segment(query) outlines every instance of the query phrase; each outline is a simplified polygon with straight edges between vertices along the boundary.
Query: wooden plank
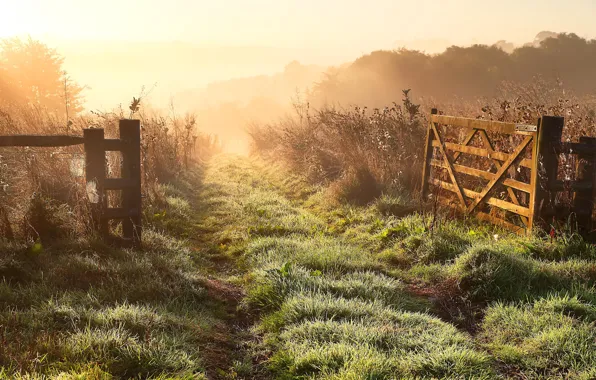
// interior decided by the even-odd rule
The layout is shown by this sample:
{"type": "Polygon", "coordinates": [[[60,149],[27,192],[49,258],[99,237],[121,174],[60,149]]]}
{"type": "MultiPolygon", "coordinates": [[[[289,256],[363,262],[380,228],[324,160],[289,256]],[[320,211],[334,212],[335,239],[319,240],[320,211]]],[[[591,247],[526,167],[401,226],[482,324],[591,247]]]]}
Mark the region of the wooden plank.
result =
{"type": "Polygon", "coordinates": [[[439,143],[439,148],[447,167],[452,183],[455,187],[457,196],[461,203],[465,208],[466,202],[462,192],[462,190],[458,183],[454,173],[453,167],[448,155],[446,153],[443,143],[442,139],[437,129],[435,124],[431,121],[431,127],[434,132],[436,138],[439,143]]]}
{"type": "Polygon", "coordinates": [[[104,238],[108,236],[109,232],[108,225],[101,217],[104,210],[107,204],[107,198],[104,193],[104,187],[106,168],[106,156],[103,145],[104,139],[104,129],[84,129],[85,166],[86,182],[88,194],[94,227],[104,238]]]}
{"type": "Polygon", "coordinates": [[[133,182],[135,184],[123,192],[123,206],[134,214],[130,218],[123,221],[123,234],[124,238],[131,239],[134,247],[140,247],[141,243],[142,227],[142,203],[141,180],[141,149],[140,120],[128,120],[126,119],[119,122],[120,138],[124,146],[122,153],[123,158],[121,167],[122,173],[122,177],[133,182]]]}
{"type": "Polygon", "coordinates": [[[7,136],[0,136],[0,147],[58,147],[78,145],[84,143],[84,138],[80,136],[58,135],[43,136],[41,135],[9,135],[7,136]]]}
{"type": "MultiPolygon", "coordinates": [[[[492,159],[496,159],[500,161],[505,161],[509,158],[509,154],[501,152],[495,152],[491,154],[487,149],[480,148],[469,146],[465,146],[448,142],[445,142],[445,147],[449,150],[465,153],[492,159]]],[[[532,168],[532,160],[523,158],[520,162],[520,166],[528,168],[532,168]]],[[[439,144],[435,139],[432,144],[432,145],[439,148],[439,144]]]]}
{"type": "Polygon", "coordinates": [[[476,119],[439,115],[433,115],[430,120],[435,123],[448,125],[460,127],[478,129],[507,134],[512,134],[516,133],[516,123],[507,123],[495,121],[476,119]]]}
{"type": "Polygon", "coordinates": [[[107,190],[121,190],[125,189],[134,188],[136,185],[136,181],[131,179],[121,178],[106,178],[104,181],[104,189],[107,190]]]}
{"type": "Polygon", "coordinates": [[[567,190],[576,191],[588,191],[592,189],[593,185],[591,181],[573,181],[566,183],[562,181],[558,180],[551,185],[551,190],[558,191],[563,191],[567,190]]]}
{"type": "Polygon", "coordinates": [[[492,216],[483,212],[479,212],[475,214],[477,218],[484,221],[501,227],[518,234],[525,234],[526,228],[514,224],[506,221],[502,219],[492,216]]]}
{"type": "Polygon", "coordinates": [[[123,208],[106,208],[101,216],[105,219],[127,219],[135,217],[139,214],[137,210],[131,210],[123,208]]]}
{"type": "MultiPolygon", "coordinates": [[[[431,165],[430,163],[433,155],[433,151],[432,142],[434,134],[431,127],[430,122],[428,127],[425,141],[424,156],[424,160],[422,176],[421,195],[423,200],[426,200],[428,195],[428,179],[431,174],[431,165]]],[[[431,115],[433,114],[437,114],[438,110],[434,107],[431,111],[431,115]]]]}
{"type": "Polygon", "coordinates": [[[475,199],[475,200],[472,204],[468,206],[468,211],[471,212],[487,197],[489,193],[493,188],[496,183],[504,176],[506,172],[509,168],[524,150],[527,146],[534,138],[531,136],[527,136],[516,148],[514,152],[510,155],[508,160],[504,163],[495,175],[495,176],[486,186],[479,197],[475,199]]]}
{"type": "Polygon", "coordinates": [[[125,149],[125,145],[122,140],[118,139],[105,139],[104,142],[104,147],[105,151],[121,151],[125,149]]]}
{"type": "MultiPolygon", "coordinates": [[[[453,167],[456,172],[465,174],[481,178],[488,180],[492,180],[495,174],[490,172],[485,171],[458,164],[454,164],[453,167]]],[[[505,186],[529,193],[531,192],[531,185],[526,183],[508,178],[507,178],[502,181],[505,186]]],[[[441,161],[433,159],[430,163],[434,166],[444,168],[446,169],[445,165],[441,161]]]]}
{"type": "MultiPolygon", "coordinates": [[[[486,203],[493,206],[512,212],[519,215],[528,217],[530,212],[529,208],[523,207],[510,202],[505,201],[500,199],[490,197],[486,199],[486,203]]],[[[435,179],[431,179],[430,183],[452,192],[455,192],[455,190],[451,184],[446,182],[435,179]]],[[[482,194],[465,188],[463,188],[464,195],[468,198],[473,199],[478,199],[482,194]]]]}
{"type": "Polygon", "coordinates": [[[534,189],[535,194],[533,200],[533,224],[548,230],[551,222],[552,216],[556,207],[555,197],[556,192],[550,190],[553,185],[557,181],[559,158],[559,154],[557,153],[560,149],[563,127],[564,129],[564,118],[551,116],[543,116],[540,121],[539,134],[536,142],[537,148],[535,159],[535,166],[532,170],[534,189]]]}
{"type": "Polygon", "coordinates": [[[596,148],[592,145],[580,142],[579,143],[571,142],[562,142],[559,149],[558,153],[574,154],[579,154],[585,156],[596,156],[596,148]]]}
{"type": "MultiPolygon", "coordinates": [[[[593,183],[596,170],[595,160],[596,158],[593,154],[582,154],[578,155],[578,159],[576,165],[576,177],[582,181],[574,182],[575,185],[585,185],[584,189],[575,192],[574,197],[573,209],[576,213],[577,217],[578,227],[582,234],[586,235],[593,230],[592,224],[592,216],[594,205],[594,192],[593,183]]],[[[580,136],[580,142],[586,146],[591,148],[592,152],[596,151],[596,138],[584,136],[580,136]]]]}
{"type": "Polygon", "coordinates": [[[532,164],[530,170],[530,183],[531,189],[529,201],[529,206],[530,214],[528,218],[528,224],[527,233],[531,234],[534,227],[535,220],[536,214],[536,200],[538,181],[538,174],[539,160],[538,155],[541,132],[542,119],[540,118],[537,124],[537,131],[534,139],[532,151],[531,162],[532,164]]]}

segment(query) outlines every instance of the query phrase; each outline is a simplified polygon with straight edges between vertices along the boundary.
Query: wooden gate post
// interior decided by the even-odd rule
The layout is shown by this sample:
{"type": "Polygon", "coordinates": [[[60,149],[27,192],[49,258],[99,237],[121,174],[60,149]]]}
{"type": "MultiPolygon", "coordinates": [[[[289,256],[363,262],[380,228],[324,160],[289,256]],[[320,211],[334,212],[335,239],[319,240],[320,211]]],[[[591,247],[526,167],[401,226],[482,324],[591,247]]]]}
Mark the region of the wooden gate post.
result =
{"type": "Polygon", "coordinates": [[[98,230],[103,237],[108,237],[108,224],[103,217],[103,213],[106,207],[106,198],[104,192],[104,186],[106,170],[104,143],[104,129],[83,129],[83,136],[85,153],[86,183],[87,194],[91,205],[91,211],[94,228],[98,230]]]}
{"type": "Polygon", "coordinates": [[[558,157],[560,150],[563,127],[564,127],[564,118],[551,116],[543,116],[539,122],[538,139],[536,143],[536,154],[534,158],[532,173],[532,182],[534,185],[534,198],[531,206],[533,210],[533,226],[547,227],[549,223],[554,215],[554,197],[556,193],[555,186],[557,180],[558,164],[559,162],[558,157]]]}
{"type": "Polygon", "coordinates": [[[580,185],[574,195],[574,203],[573,208],[577,218],[578,228],[582,234],[586,234],[592,230],[592,215],[594,202],[593,201],[595,181],[596,138],[583,136],[580,139],[580,143],[594,147],[590,153],[584,152],[580,152],[577,157],[578,159],[576,169],[576,181],[581,181],[580,185]]]}
{"type": "Polygon", "coordinates": [[[122,178],[127,180],[128,185],[123,190],[123,208],[131,215],[123,220],[123,237],[131,241],[133,246],[139,247],[142,235],[142,210],[141,187],[141,149],[140,120],[125,120],[119,121],[120,138],[123,142],[122,157],[122,178]]]}
{"type": "Polygon", "coordinates": [[[428,196],[429,182],[431,168],[431,162],[433,154],[433,147],[432,143],[434,138],[433,130],[431,127],[432,119],[432,115],[438,114],[438,110],[434,107],[431,111],[431,120],[429,120],[429,125],[427,129],[423,160],[423,169],[422,176],[421,193],[422,201],[425,202],[428,196]]]}

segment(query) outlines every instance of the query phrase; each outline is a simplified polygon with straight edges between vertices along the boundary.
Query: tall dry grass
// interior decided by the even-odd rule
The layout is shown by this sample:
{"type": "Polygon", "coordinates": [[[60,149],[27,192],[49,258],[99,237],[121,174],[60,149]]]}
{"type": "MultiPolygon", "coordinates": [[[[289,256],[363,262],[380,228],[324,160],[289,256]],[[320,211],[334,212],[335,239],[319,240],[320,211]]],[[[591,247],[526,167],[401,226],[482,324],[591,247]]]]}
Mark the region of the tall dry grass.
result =
{"type": "MultiPolygon", "coordinates": [[[[382,191],[398,191],[416,195],[421,181],[421,165],[426,129],[431,108],[438,108],[442,114],[473,118],[531,124],[535,124],[540,116],[549,115],[565,117],[563,141],[578,141],[580,136],[596,136],[596,96],[577,96],[566,89],[560,81],[549,81],[536,77],[530,86],[505,81],[499,86],[496,97],[481,98],[471,101],[455,98],[449,102],[438,102],[430,98],[421,99],[419,105],[413,103],[409,91],[405,91],[400,106],[394,103],[389,108],[369,110],[362,106],[345,109],[324,107],[319,110],[311,110],[307,104],[297,104],[295,115],[269,125],[253,125],[250,129],[254,152],[283,160],[296,170],[307,175],[313,182],[329,182],[341,198],[359,202],[368,202],[382,191]]],[[[575,180],[577,157],[573,155],[560,155],[560,178],[570,180],[575,180]]],[[[514,138],[492,134],[491,138],[499,151],[511,152],[519,142],[514,138]]],[[[461,129],[446,131],[446,139],[461,142],[468,131],[461,129]]]]}
{"type": "Polygon", "coordinates": [[[325,107],[319,110],[311,110],[307,104],[295,104],[295,117],[289,117],[269,125],[253,125],[249,130],[253,143],[253,151],[282,159],[298,172],[305,173],[313,182],[324,183],[334,183],[339,197],[358,203],[364,203],[369,201],[383,190],[414,186],[421,166],[421,142],[424,137],[424,119],[417,105],[411,102],[409,91],[405,91],[401,104],[394,103],[389,107],[369,110],[365,107],[356,107],[345,109],[334,107],[325,107]]]}
{"type": "MultiPolygon", "coordinates": [[[[82,146],[56,148],[0,148],[0,239],[38,241],[48,242],[59,238],[87,236],[92,230],[83,171],[84,165],[84,151],[82,146]]],[[[181,173],[199,160],[219,150],[219,142],[214,137],[201,133],[193,116],[164,115],[150,109],[141,110],[137,107],[129,113],[121,109],[114,112],[92,113],[75,117],[68,121],[56,117],[41,108],[3,104],[0,108],[0,135],[21,134],[37,134],[41,135],[62,134],[82,135],[82,128],[104,128],[107,138],[118,138],[118,121],[123,118],[137,118],[141,120],[142,146],[142,189],[145,202],[161,202],[158,184],[175,180],[181,173]]],[[[110,152],[106,157],[108,177],[119,177],[120,154],[110,152]]]]}

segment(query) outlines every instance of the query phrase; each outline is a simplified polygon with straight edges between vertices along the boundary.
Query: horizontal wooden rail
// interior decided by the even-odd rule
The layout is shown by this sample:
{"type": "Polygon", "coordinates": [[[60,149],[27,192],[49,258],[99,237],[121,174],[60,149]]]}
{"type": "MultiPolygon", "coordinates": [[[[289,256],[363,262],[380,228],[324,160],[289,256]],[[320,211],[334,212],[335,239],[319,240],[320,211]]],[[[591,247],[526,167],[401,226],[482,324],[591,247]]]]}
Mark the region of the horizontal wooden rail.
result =
{"type": "Polygon", "coordinates": [[[122,208],[106,208],[104,211],[102,216],[106,219],[126,219],[134,217],[138,215],[138,214],[137,210],[130,210],[122,208]]]}
{"type": "Polygon", "coordinates": [[[524,125],[488,120],[465,118],[441,115],[431,115],[432,122],[440,124],[448,125],[466,128],[483,130],[488,131],[507,134],[528,134],[536,131],[536,125],[524,125]]]}
{"type": "MultiPolygon", "coordinates": [[[[502,227],[516,233],[521,234],[525,233],[527,227],[516,225],[499,218],[495,217],[483,212],[476,212],[474,215],[479,219],[502,227]]],[[[439,203],[443,205],[448,207],[457,209],[462,212],[464,212],[467,210],[456,200],[452,199],[439,195],[438,198],[439,203]]]]}
{"type": "MultiPolygon", "coordinates": [[[[492,159],[496,159],[500,161],[505,161],[509,158],[509,154],[500,152],[491,152],[486,149],[468,146],[446,142],[445,147],[450,150],[492,159]]],[[[530,159],[525,158],[520,160],[520,166],[532,169],[532,163],[530,159]]],[[[439,147],[440,143],[436,140],[432,140],[432,147],[439,147]]]]}
{"type": "Polygon", "coordinates": [[[556,181],[550,185],[551,190],[558,191],[570,190],[575,191],[582,191],[591,190],[594,184],[590,181],[571,181],[567,183],[562,181],[556,181]]]}
{"type": "Polygon", "coordinates": [[[6,136],[0,136],[0,147],[58,147],[78,145],[84,143],[83,137],[79,136],[61,135],[53,135],[49,136],[37,135],[10,135],[6,136]]]}
{"type": "Polygon", "coordinates": [[[133,188],[137,185],[137,181],[131,179],[115,178],[106,178],[104,181],[104,189],[107,190],[116,190],[129,189],[133,188]]]}
{"type": "MultiPolygon", "coordinates": [[[[494,177],[494,173],[469,167],[464,165],[454,164],[453,167],[456,172],[465,174],[481,178],[488,180],[492,180],[494,177]]],[[[531,185],[526,183],[508,178],[503,180],[503,184],[507,186],[527,193],[531,193],[531,185]]],[[[440,167],[446,170],[446,166],[444,162],[438,160],[432,159],[431,164],[436,167],[440,167]]]]}
{"type": "Polygon", "coordinates": [[[479,219],[493,224],[504,228],[519,234],[525,234],[526,230],[526,227],[522,227],[506,221],[502,219],[495,217],[483,212],[478,212],[475,216],[479,219]]]}
{"type": "Polygon", "coordinates": [[[103,142],[105,151],[120,151],[124,150],[124,145],[125,145],[123,141],[119,139],[104,139],[103,142]]]}
{"type": "Polygon", "coordinates": [[[596,150],[594,145],[584,144],[586,143],[563,142],[565,143],[561,143],[559,151],[556,153],[575,154],[580,154],[590,156],[596,155],[596,150]]]}
{"type": "MultiPolygon", "coordinates": [[[[490,197],[486,201],[487,204],[509,211],[522,216],[529,217],[530,215],[530,209],[516,204],[499,199],[490,197]]],[[[442,181],[435,179],[429,179],[430,183],[437,186],[454,193],[457,191],[452,184],[442,181]]],[[[481,194],[477,192],[465,188],[461,188],[467,198],[474,199],[479,198],[481,194]]]]}

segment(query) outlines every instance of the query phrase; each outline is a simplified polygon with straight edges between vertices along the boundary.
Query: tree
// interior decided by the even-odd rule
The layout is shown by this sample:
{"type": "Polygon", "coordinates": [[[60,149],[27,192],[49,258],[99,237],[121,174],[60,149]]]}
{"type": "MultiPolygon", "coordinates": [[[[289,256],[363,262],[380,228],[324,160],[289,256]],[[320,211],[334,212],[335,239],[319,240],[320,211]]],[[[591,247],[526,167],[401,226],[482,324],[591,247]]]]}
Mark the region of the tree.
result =
{"type": "Polygon", "coordinates": [[[16,38],[5,39],[0,42],[0,84],[4,84],[5,87],[16,93],[12,95],[13,101],[17,101],[21,98],[32,104],[40,106],[57,115],[64,116],[68,113],[72,115],[82,111],[82,93],[83,88],[70,79],[62,67],[64,59],[57,52],[44,44],[29,37],[26,41],[16,38]]]}
{"type": "Polygon", "coordinates": [[[533,44],[533,46],[538,47],[540,47],[543,42],[551,38],[556,39],[559,35],[560,34],[554,32],[548,31],[543,31],[539,33],[538,33],[534,39],[533,44]]]}

